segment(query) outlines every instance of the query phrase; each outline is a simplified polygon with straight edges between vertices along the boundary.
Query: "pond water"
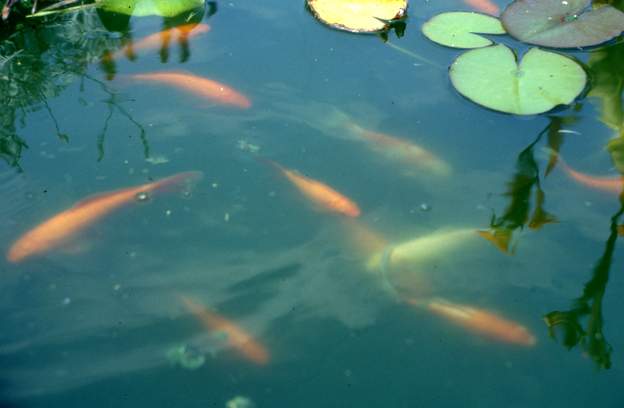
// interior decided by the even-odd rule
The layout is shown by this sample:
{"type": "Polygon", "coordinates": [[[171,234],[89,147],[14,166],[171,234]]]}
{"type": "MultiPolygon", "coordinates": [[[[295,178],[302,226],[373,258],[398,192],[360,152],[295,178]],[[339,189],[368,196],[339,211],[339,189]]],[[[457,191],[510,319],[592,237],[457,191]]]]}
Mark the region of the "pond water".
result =
{"type": "MultiPolygon", "coordinates": [[[[390,33],[388,44],[375,35],[357,35],[326,28],[305,9],[303,2],[237,0],[207,4],[204,10],[177,18],[110,16],[90,8],[20,30],[2,43],[0,155],[0,241],[5,254],[0,261],[0,406],[10,407],[291,407],[385,406],[404,407],[624,407],[624,324],[618,314],[624,309],[622,198],[587,175],[617,177],[607,145],[615,135],[607,117],[623,113],[609,112],[591,92],[572,105],[525,118],[484,109],[457,94],[449,81],[447,67],[461,52],[430,43],[419,31],[423,21],[442,11],[472,9],[461,0],[411,1],[404,37],[390,33]],[[187,85],[151,74],[172,72],[207,78],[187,85]],[[185,40],[184,28],[143,41],[148,35],[188,22],[196,25],[185,40]],[[553,148],[565,159],[553,165],[553,148]]],[[[595,52],[566,52],[586,64],[594,55],[605,55],[602,75],[621,71],[624,52],[620,44],[595,52]]],[[[522,52],[529,48],[506,37],[499,40],[522,52]]]]}

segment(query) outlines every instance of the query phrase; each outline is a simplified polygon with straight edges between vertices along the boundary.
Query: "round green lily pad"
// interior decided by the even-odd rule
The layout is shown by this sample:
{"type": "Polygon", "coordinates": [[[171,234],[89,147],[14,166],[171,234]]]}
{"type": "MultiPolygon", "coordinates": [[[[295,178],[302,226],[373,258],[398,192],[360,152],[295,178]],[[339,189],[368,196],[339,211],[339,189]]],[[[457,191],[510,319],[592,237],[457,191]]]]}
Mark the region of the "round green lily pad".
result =
{"type": "Polygon", "coordinates": [[[449,12],[436,15],[425,23],[422,28],[423,34],[432,41],[448,47],[459,48],[475,48],[484,47],[492,44],[492,41],[475,33],[490,34],[505,34],[505,30],[499,20],[495,17],[473,12],[449,12]]]}
{"type": "Polygon", "coordinates": [[[586,73],[580,65],[571,59],[556,53],[541,50],[537,48],[530,49],[518,65],[514,53],[503,44],[489,47],[468,51],[458,57],[450,68],[450,76],[453,86],[464,96],[476,103],[494,110],[521,115],[537,114],[548,111],[558,105],[571,103],[584,89],[587,79],[586,73]]]}
{"type": "Polygon", "coordinates": [[[138,16],[143,16],[154,15],[166,17],[173,17],[204,5],[205,0],[96,0],[97,7],[110,12],[114,12],[127,15],[138,16]]]}
{"type": "Polygon", "coordinates": [[[501,15],[503,25],[509,34],[517,39],[527,43],[558,48],[571,48],[593,46],[609,40],[620,34],[624,29],[624,13],[611,6],[606,5],[595,8],[589,7],[592,0],[516,0],[509,5],[501,15]]]}

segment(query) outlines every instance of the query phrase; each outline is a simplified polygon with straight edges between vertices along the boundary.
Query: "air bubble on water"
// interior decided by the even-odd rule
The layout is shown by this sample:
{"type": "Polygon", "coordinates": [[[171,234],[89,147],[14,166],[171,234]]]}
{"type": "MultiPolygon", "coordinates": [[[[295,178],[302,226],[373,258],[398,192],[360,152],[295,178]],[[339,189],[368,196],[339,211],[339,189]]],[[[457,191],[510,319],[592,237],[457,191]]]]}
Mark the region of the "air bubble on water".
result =
{"type": "Polygon", "coordinates": [[[149,200],[149,194],[146,192],[140,192],[136,194],[135,199],[140,202],[143,202],[149,200]]]}
{"type": "Polygon", "coordinates": [[[228,401],[225,406],[227,408],[253,408],[256,406],[254,402],[250,399],[248,397],[242,396],[236,396],[228,401]]]}
{"type": "Polygon", "coordinates": [[[68,297],[67,297],[63,299],[62,304],[65,306],[69,305],[71,303],[71,299],[68,297]]]}

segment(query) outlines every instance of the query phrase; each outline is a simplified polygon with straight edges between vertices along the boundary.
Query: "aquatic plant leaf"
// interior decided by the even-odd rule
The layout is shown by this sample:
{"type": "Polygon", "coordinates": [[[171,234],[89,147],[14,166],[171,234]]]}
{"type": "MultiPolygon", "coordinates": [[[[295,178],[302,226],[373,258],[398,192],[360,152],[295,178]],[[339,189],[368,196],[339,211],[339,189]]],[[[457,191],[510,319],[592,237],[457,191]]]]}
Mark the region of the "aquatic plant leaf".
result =
{"type": "Polygon", "coordinates": [[[401,20],[405,15],[407,7],[407,0],[307,0],[307,4],[313,15],[321,22],[334,28],[351,32],[362,33],[370,33],[381,32],[388,29],[392,21],[397,20],[401,20]]]}
{"type": "Polygon", "coordinates": [[[503,25],[509,34],[523,42],[550,47],[563,48],[571,48],[593,46],[609,40],[620,34],[624,29],[624,14],[615,8],[607,5],[593,9],[588,8],[592,0],[516,0],[507,7],[501,16],[503,25]]]}
{"type": "Polygon", "coordinates": [[[173,17],[185,12],[204,5],[205,0],[98,0],[96,3],[98,7],[106,11],[135,16],[143,16],[154,15],[166,17],[173,17]]]}
{"type": "Polygon", "coordinates": [[[436,15],[425,23],[422,28],[423,34],[432,41],[442,45],[454,48],[478,48],[487,46],[492,44],[492,41],[475,33],[488,34],[505,34],[505,30],[497,18],[474,12],[448,12],[436,15]]]}
{"type": "Polygon", "coordinates": [[[518,65],[514,53],[504,45],[493,46],[469,51],[459,56],[450,68],[450,76],[453,86],[463,95],[474,102],[494,110],[521,115],[537,114],[548,111],[558,105],[571,103],[584,89],[587,78],[585,71],[579,64],[567,57],[535,48],[530,49],[518,65]]]}

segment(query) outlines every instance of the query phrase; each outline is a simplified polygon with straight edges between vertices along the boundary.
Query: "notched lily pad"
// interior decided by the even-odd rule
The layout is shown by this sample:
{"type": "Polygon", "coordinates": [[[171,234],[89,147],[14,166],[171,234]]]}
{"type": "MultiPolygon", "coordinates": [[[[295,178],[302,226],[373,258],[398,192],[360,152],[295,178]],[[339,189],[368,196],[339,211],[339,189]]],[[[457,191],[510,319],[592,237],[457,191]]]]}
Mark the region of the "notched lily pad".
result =
{"type": "Polygon", "coordinates": [[[422,28],[423,34],[432,41],[448,47],[459,48],[477,48],[491,45],[492,41],[484,37],[477,34],[505,34],[505,30],[499,20],[495,17],[473,12],[448,12],[436,15],[425,23],[422,28]]]}
{"type": "Polygon", "coordinates": [[[407,10],[407,0],[307,0],[308,7],[316,18],[325,24],[337,29],[359,33],[370,33],[381,32],[387,30],[391,22],[404,18],[407,10]]]}
{"type": "Polygon", "coordinates": [[[154,15],[166,17],[173,17],[199,7],[203,7],[205,0],[96,0],[97,7],[110,12],[114,12],[127,15],[136,16],[143,16],[154,15]]]}
{"type": "Polygon", "coordinates": [[[609,40],[620,34],[624,29],[624,13],[608,5],[603,6],[593,9],[589,8],[591,0],[516,0],[506,8],[501,17],[503,25],[509,34],[521,41],[533,44],[558,48],[571,48],[593,46],[609,40]]]}
{"type": "Polygon", "coordinates": [[[453,86],[463,95],[474,102],[494,110],[521,115],[537,114],[548,111],[560,104],[569,104],[579,95],[586,85],[587,76],[582,67],[570,58],[554,53],[532,48],[525,55],[518,65],[514,53],[503,44],[489,47],[468,51],[458,57],[450,68],[450,76],[453,86]]]}

